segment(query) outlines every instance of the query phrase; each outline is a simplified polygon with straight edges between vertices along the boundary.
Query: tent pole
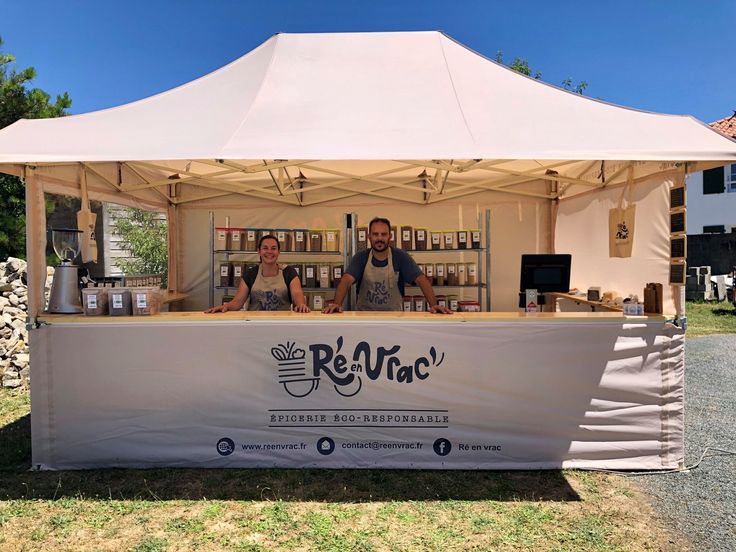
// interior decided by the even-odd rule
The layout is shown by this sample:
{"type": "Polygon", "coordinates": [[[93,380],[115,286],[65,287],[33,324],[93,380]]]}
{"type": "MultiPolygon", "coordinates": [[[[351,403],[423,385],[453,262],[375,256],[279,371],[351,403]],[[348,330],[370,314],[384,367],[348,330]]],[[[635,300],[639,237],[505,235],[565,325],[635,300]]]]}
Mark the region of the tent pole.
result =
{"type": "Polygon", "coordinates": [[[173,203],[169,205],[167,212],[167,244],[168,266],[168,280],[167,287],[169,291],[176,292],[179,290],[178,274],[178,210],[177,205],[173,203]]]}
{"type": "Polygon", "coordinates": [[[43,187],[35,176],[34,167],[26,166],[24,170],[26,210],[26,241],[28,305],[28,327],[36,326],[38,316],[44,310],[45,298],[44,294],[46,278],[46,217],[43,187]]]}

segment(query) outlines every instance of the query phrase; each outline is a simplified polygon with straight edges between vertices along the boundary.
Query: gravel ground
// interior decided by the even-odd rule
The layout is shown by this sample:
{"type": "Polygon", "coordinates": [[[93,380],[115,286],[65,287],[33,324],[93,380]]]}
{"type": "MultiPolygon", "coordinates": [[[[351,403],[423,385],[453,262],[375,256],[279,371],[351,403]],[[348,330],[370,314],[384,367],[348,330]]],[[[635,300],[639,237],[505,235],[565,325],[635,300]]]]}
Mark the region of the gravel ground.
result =
{"type": "Polygon", "coordinates": [[[698,467],[682,473],[656,475],[633,478],[635,484],[650,496],[653,506],[670,528],[686,537],[697,551],[736,551],[736,454],[719,453],[715,448],[736,452],[736,335],[719,335],[686,339],[685,398],[685,438],[686,466],[696,464],[707,447],[711,447],[698,467]]]}

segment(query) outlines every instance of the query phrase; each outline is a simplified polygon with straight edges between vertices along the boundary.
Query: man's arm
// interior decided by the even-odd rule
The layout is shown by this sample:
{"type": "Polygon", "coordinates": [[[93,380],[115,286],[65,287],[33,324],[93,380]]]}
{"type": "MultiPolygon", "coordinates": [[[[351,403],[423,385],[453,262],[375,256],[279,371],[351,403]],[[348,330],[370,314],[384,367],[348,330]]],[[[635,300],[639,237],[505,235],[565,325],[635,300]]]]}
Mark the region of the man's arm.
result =
{"type": "Polygon", "coordinates": [[[428,304],[428,311],[434,313],[452,314],[452,311],[446,307],[438,305],[432,286],[428,278],[423,274],[422,274],[416,278],[415,282],[420,288],[428,304]]]}
{"type": "Polygon", "coordinates": [[[346,272],[343,275],[337,287],[335,295],[334,303],[327,305],[322,312],[326,314],[337,312],[343,312],[343,302],[350,288],[355,281],[354,277],[346,272]]]}

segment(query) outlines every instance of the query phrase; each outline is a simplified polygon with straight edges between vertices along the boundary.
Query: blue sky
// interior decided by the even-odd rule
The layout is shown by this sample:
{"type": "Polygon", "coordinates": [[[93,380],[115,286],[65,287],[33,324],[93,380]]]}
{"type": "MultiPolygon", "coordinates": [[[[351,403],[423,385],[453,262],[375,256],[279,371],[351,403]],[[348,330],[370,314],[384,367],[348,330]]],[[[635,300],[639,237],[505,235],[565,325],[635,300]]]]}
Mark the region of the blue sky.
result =
{"type": "Polygon", "coordinates": [[[53,95],[67,90],[73,99],[72,113],[80,113],[123,104],[175,87],[220,67],[248,52],[276,32],[388,31],[393,30],[441,30],[471,48],[493,59],[500,49],[508,61],[515,57],[527,58],[532,68],[541,72],[543,80],[558,85],[566,78],[590,83],[586,95],[630,107],[666,113],[689,114],[708,122],[730,115],[736,107],[736,0],[687,1],[683,0],[555,1],[384,1],[300,1],[170,0],[82,1],[0,0],[0,35],[4,41],[3,51],[16,55],[18,67],[34,66],[39,74],[34,84],[53,95]]]}

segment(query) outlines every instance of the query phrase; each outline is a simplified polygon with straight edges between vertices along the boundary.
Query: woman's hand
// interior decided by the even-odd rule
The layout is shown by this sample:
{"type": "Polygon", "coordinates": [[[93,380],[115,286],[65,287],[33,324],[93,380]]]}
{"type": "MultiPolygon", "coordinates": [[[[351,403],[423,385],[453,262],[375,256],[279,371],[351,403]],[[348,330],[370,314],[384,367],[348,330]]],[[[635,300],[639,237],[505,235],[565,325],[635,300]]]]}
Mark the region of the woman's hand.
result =
{"type": "Polygon", "coordinates": [[[204,312],[208,314],[220,312],[224,312],[223,313],[228,311],[228,307],[227,303],[221,305],[213,307],[205,311],[204,312]]]}
{"type": "Polygon", "coordinates": [[[302,305],[297,305],[293,306],[293,310],[294,312],[303,313],[308,313],[310,312],[310,308],[305,304],[300,304],[302,305]]]}

